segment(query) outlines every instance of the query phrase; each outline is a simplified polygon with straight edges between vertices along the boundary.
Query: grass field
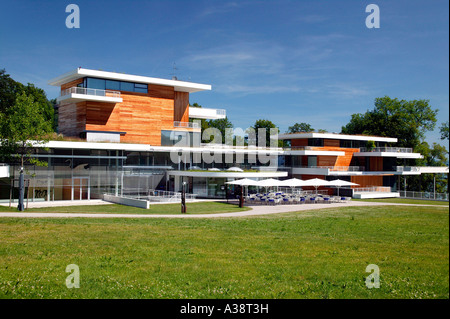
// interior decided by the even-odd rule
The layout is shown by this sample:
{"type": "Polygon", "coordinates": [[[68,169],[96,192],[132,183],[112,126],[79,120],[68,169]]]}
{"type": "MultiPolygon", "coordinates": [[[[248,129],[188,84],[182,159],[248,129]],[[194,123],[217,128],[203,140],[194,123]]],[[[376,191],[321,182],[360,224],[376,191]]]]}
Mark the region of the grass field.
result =
{"type": "Polygon", "coordinates": [[[449,206],[449,202],[447,201],[427,200],[414,199],[400,198],[386,198],[382,199],[351,199],[354,201],[376,202],[397,203],[410,204],[431,205],[436,205],[449,206]]]}
{"type": "Polygon", "coordinates": [[[449,207],[374,206],[370,207],[349,207],[241,218],[193,219],[86,219],[82,218],[60,219],[30,219],[0,218],[0,298],[449,298],[449,207]],[[377,264],[380,270],[381,288],[368,289],[365,285],[367,264],[377,264]],[[64,283],[68,274],[65,270],[68,264],[78,264],[80,271],[80,289],[68,289],[64,283]]]}
{"type": "MultiPolygon", "coordinates": [[[[180,202],[175,204],[155,204],[150,206],[150,210],[134,207],[115,204],[94,205],[76,206],[65,206],[41,208],[30,208],[25,210],[25,212],[44,212],[67,213],[88,213],[139,214],[181,214],[181,206],[180,202]]],[[[234,212],[245,211],[251,209],[247,207],[240,208],[236,205],[232,205],[220,202],[195,202],[186,204],[187,210],[187,214],[210,214],[234,212]]],[[[0,212],[16,212],[18,207],[10,207],[0,206],[0,212]]]]}

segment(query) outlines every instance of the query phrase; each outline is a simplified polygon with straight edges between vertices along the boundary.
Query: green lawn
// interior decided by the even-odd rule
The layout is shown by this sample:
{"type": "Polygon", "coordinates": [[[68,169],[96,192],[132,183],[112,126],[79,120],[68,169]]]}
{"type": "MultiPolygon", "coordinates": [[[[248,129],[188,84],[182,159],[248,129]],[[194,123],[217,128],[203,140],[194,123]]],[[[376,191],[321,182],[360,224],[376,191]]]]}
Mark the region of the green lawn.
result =
{"type": "Polygon", "coordinates": [[[382,199],[351,199],[355,201],[377,202],[397,203],[410,204],[431,205],[436,205],[449,206],[449,202],[447,201],[427,200],[414,199],[400,198],[386,198],[382,199]]]}
{"type": "Polygon", "coordinates": [[[370,207],[350,207],[240,218],[194,219],[83,219],[36,219],[0,218],[0,298],[449,298],[449,213],[447,207],[376,206],[370,207]],[[374,263],[380,268],[381,288],[368,289],[365,285],[366,266],[374,263]],[[67,289],[65,267],[70,264],[76,264],[80,267],[81,280],[79,289],[67,289]]]}
{"type": "MultiPolygon", "coordinates": [[[[25,210],[25,212],[44,212],[67,213],[100,213],[143,214],[181,214],[181,206],[180,202],[175,204],[150,204],[150,210],[134,207],[115,204],[95,205],[72,206],[60,207],[36,208],[30,208],[25,210]]],[[[250,210],[248,207],[239,208],[238,206],[220,202],[198,202],[190,203],[186,203],[187,210],[187,214],[209,214],[235,212],[250,210]]],[[[9,212],[13,212],[18,211],[16,207],[9,208],[9,207],[0,206],[0,211],[9,212]]]]}

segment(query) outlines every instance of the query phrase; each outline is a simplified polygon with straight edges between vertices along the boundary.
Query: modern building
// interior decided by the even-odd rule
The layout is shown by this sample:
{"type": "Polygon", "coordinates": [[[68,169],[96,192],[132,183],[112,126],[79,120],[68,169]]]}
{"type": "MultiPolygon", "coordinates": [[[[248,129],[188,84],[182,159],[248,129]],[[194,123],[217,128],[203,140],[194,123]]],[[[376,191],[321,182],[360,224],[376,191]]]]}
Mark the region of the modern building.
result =
{"type": "Polygon", "coordinates": [[[358,184],[349,195],[357,198],[392,197],[400,196],[398,191],[402,188],[407,176],[425,174],[448,174],[448,167],[422,167],[412,166],[413,160],[423,158],[421,154],[413,152],[412,148],[402,148],[394,146],[398,138],[328,133],[312,133],[279,134],[278,139],[290,141],[292,150],[302,150],[306,153],[301,156],[287,156],[284,161],[284,165],[289,168],[290,175],[301,179],[321,178],[329,180],[342,179],[358,184]],[[306,152],[320,152],[320,156],[306,152]]]}
{"type": "MultiPolygon", "coordinates": [[[[400,177],[425,173],[448,173],[448,168],[421,168],[408,165],[409,161],[422,157],[410,149],[391,147],[397,142],[397,138],[320,133],[279,134],[277,138],[290,141],[291,149],[203,144],[201,140],[201,128],[198,119],[220,119],[226,117],[226,110],[193,107],[189,104],[190,94],[211,90],[211,85],[94,70],[79,68],[49,81],[51,85],[60,87],[58,118],[59,133],[65,137],[61,140],[48,142],[44,145],[36,145],[33,156],[47,162],[48,167],[26,166],[26,194],[30,200],[67,200],[101,198],[105,193],[120,196],[145,195],[152,190],[180,191],[184,182],[187,186],[187,191],[200,197],[225,198],[227,190],[226,182],[245,177],[255,179],[296,177],[306,179],[317,177],[327,179],[341,178],[357,183],[360,191],[374,190],[370,196],[396,196],[401,184],[400,177]],[[367,149],[368,141],[373,141],[376,147],[367,149]],[[397,165],[399,159],[405,161],[403,166],[397,165]]],[[[18,163],[11,162],[0,167],[0,200],[5,201],[17,198],[18,163]]],[[[358,188],[353,195],[358,197],[358,188]]]]}

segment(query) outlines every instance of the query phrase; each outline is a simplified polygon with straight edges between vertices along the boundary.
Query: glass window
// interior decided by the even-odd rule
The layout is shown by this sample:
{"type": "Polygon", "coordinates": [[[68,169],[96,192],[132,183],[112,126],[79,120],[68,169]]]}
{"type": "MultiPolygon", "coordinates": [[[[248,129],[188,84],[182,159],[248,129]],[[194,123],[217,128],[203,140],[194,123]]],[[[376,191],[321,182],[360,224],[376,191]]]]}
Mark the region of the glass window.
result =
{"type": "Polygon", "coordinates": [[[147,84],[144,84],[136,83],[134,84],[135,92],[146,93],[148,92],[148,88],[147,84]]]}
{"type": "Polygon", "coordinates": [[[308,139],[308,146],[311,146],[322,147],[323,145],[324,140],[319,138],[312,138],[308,139]]]}
{"type": "Polygon", "coordinates": [[[87,79],[87,88],[98,89],[105,90],[105,81],[104,79],[88,78],[87,79]]]}
{"type": "Polygon", "coordinates": [[[120,90],[120,81],[108,80],[106,80],[106,89],[111,90],[120,90]]]}
{"type": "Polygon", "coordinates": [[[125,91],[134,92],[134,83],[128,82],[120,82],[120,89],[121,91],[125,91]]]}
{"type": "Polygon", "coordinates": [[[317,166],[317,156],[308,156],[308,167],[313,167],[317,166]]]}

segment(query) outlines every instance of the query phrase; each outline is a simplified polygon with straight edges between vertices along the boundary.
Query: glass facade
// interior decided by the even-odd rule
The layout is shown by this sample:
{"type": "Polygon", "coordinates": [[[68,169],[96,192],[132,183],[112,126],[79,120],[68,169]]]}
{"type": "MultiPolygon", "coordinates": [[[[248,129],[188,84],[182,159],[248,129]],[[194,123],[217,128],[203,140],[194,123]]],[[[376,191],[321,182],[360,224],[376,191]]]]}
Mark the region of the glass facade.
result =
{"type": "Polygon", "coordinates": [[[112,90],[132,92],[143,93],[148,93],[148,84],[129,82],[124,81],[108,80],[88,77],[84,78],[83,87],[87,88],[105,90],[112,90]]]}
{"type": "Polygon", "coordinates": [[[161,130],[161,146],[173,146],[176,144],[181,147],[184,146],[189,147],[199,146],[201,134],[200,132],[191,132],[179,131],[165,130],[161,130]]]}

